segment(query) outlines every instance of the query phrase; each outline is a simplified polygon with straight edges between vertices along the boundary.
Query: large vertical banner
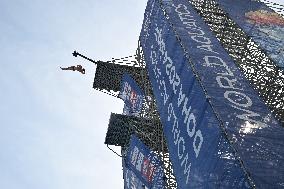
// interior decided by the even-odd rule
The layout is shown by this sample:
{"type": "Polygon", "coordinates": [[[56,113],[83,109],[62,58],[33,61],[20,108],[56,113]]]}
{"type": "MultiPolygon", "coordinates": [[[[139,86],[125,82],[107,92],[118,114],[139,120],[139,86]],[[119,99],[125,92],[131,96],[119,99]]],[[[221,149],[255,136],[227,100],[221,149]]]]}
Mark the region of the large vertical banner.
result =
{"type": "Polygon", "coordinates": [[[148,33],[142,29],[141,40],[147,66],[164,129],[172,163],[179,188],[250,188],[253,184],[260,188],[266,188],[272,186],[276,188],[283,186],[284,170],[282,165],[284,158],[283,144],[284,134],[283,129],[251,87],[237,67],[201,18],[187,0],[164,0],[161,6],[160,1],[156,0],[151,15],[151,22],[148,26],[148,33]],[[166,10],[168,20],[164,14],[166,10]],[[275,174],[270,174],[272,169],[275,174]]]}
{"type": "Polygon", "coordinates": [[[275,12],[264,3],[260,1],[252,0],[218,0],[218,2],[225,12],[227,12],[232,19],[258,44],[261,48],[267,52],[267,54],[276,64],[284,69],[284,18],[275,12]]]}
{"type": "Polygon", "coordinates": [[[191,188],[250,188],[246,176],[239,163],[235,158],[234,153],[218,127],[218,122],[206,97],[198,81],[188,65],[188,61],[171,27],[165,19],[165,17],[158,1],[154,1],[156,2],[151,15],[151,22],[148,33],[142,30],[141,35],[141,39],[144,53],[150,77],[164,129],[170,154],[170,158],[173,164],[174,172],[177,180],[178,188],[184,189],[191,188]],[[150,32],[149,36],[145,35],[150,32]]]}
{"type": "Polygon", "coordinates": [[[158,156],[153,152],[134,135],[133,134],[130,141],[130,145],[126,156],[126,165],[129,169],[133,171],[133,172],[142,183],[150,189],[163,189],[165,188],[164,177],[162,162],[158,156]]]}
{"type": "Polygon", "coordinates": [[[135,81],[132,78],[130,75],[125,73],[122,78],[121,85],[121,90],[119,96],[124,101],[125,105],[124,109],[124,113],[128,115],[136,115],[140,113],[141,112],[143,100],[144,96],[142,91],[135,81]]]}

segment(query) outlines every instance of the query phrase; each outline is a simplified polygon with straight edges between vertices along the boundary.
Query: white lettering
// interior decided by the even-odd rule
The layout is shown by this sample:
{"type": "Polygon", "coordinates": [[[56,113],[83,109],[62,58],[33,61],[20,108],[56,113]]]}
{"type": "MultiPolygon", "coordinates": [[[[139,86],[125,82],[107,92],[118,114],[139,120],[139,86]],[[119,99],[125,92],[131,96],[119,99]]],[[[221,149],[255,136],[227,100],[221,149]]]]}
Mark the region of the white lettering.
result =
{"type": "Polygon", "coordinates": [[[196,119],[193,113],[191,113],[188,118],[187,123],[187,132],[190,137],[193,137],[195,133],[196,123],[196,119]],[[193,124],[191,131],[190,128],[190,124],[192,121],[192,126],[193,124]]]}
{"type": "Polygon", "coordinates": [[[143,160],[144,159],[144,155],[140,152],[138,156],[137,162],[136,165],[136,169],[140,172],[141,172],[143,160]]]}
{"type": "Polygon", "coordinates": [[[139,151],[139,149],[135,146],[132,152],[131,159],[132,166],[133,164],[135,167],[135,165],[139,151]]]}
{"type": "Polygon", "coordinates": [[[204,59],[207,66],[214,66],[223,67],[225,70],[225,72],[219,73],[217,74],[225,75],[234,76],[234,75],[230,69],[224,61],[220,57],[214,56],[205,56],[204,59]]]}
{"type": "Polygon", "coordinates": [[[187,163],[188,165],[188,154],[186,154],[186,155],[181,163],[181,168],[184,164],[184,174],[187,174],[186,184],[188,184],[190,171],[191,169],[191,164],[190,162],[188,166],[187,163]]]}
{"type": "Polygon", "coordinates": [[[233,105],[232,107],[237,108],[235,109],[241,110],[247,113],[239,115],[237,115],[238,118],[243,120],[248,121],[248,122],[257,124],[260,128],[264,128],[269,126],[267,124],[260,121],[258,121],[252,118],[253,117],[259,116],[257,117],[261,116],[260,115],[256,113],[249,110],[238,107],[233,105]]]}
{"type": "Polygon", "coordinates": [[[178,106],[179,108],[182,102],[185,98],[185,94],[183,94],[182,87],[182,83],[180,86],[180,90],[178,100],[178,106]]]}
{"type": "Polygon", "coordinates": [[[199,155],[200,150],[203,142],[203,138],[202,134],[200,130],[199,129],[196,133],[196,135],[195,135],[193,144],[194,144],[193,146],[196,157],[196,159],[199,155]],[[199,142],[197,146],[196,145],[197,138],[199,138],[199,142]]]}
{"type": "Polygon", "coordinates": [[[224,97],[230,102],[238,106],[244,107],[248,107],[252,106],[252,101],[249,97],[242,93],[234,91],[227,91],[224,93],[224,97]],[[232,95],[237,98],[232,99],[231,97],[232,95]],[[245,100],[245,102],[241,102],[243,101],[244,98],[245,100]]]}
{"type": "Polygon", "coordinates": [[[178,156],[180,160],[183,156],[185,149],[185,142],[183,138],[184,137],[180,137],[178,141],[178,156]],[[181,148],[180,147],[182,141],[182,153],[180,150],[181,148]]]}
{"type": "Polygon", "coordinates": [[[175,74],[176,74],[175,70],[175,66],[173,66],[170,71],[170,72],[169,76],[170,84],[174,84],[173,83],[175,79],[175,74]]]}
{"type": "MultiPolygon", "coordinates": [[[[168,54],[163,37],[163,33],[162,29],[156,28],[155,31],[155,38],[158,45],[158,48],[151,47],[154,52],[156,53],[152,53],[151,56],[153,66],[153,70],[156,75],[156,77],[159,89],[162,91],[160,95],[164,97],[164,106],[168,101],[170,95],[172,98],[172,94],[168,94],[167,92],[172,92],[176,95],[178,103],[176,104],[169,103],[167,110],[167,120],[171,125],[171,134],[173,145],[177,146],[176,147],[176,154],[178,158],[181,162],[181,168],[185,171],[183,171],[187,176],[187,181],[188,183],[191,165],[188,159],[189,157],[188,153],[188,149],[193,149],[196,157],[198,157],[203,142],[203,138],[200,129],[198,133],[196,131],[197,126],[195,114],[191,111],[192,107],[190,105],[189,99],[183,91],[183,89],[179,72],[175,66],[174,61],[168,54]],[[183,120],[183,123],[186,124],[187,134],[189,134],[185,136],[181,136],[184,134],[179,126],[179,120],[183,120]],[[193,148],[189,147],[190,145],[186,143],[188,137],[190,137],[192,142],[191,145],[193,148]],[[166,84],[168,81],[172,87],[169,91],[166,84]],[[162,73],[166,73],[167,77],[162,77],[162,73]],[[178,114],[175,112],[181,113],[181,117],[177,117],[178,114]]],[[[198,27],[194,27],[188,32],[199,34],[193,37],[195,41],[204,45],[211,43],[210,39],[203,36],[205,32],[198,27]]],[[[180,4],[175,8],[182,12],[178,15],[183,18],[189,26],[196,26],[195,21],[190,21],[190,16],[185,16],[184,13],[189,13],[186,6],[180,4]]],[[[138,165],[138,160],[136,164],[138,165]]]]}
{"type": "Polygon", "coordinates": [[[188,108],[186,107],[188,102],[188,97],[185,97],[185,101],[184,102],[182,111],[182,115],[185,115],[184,119],[184,123],[186,123],[190,113],[191,107],[190,105],[188,108]]]}
{"type": "Polygon", "coordinates": [[[180,78],[178,74],[175,75],[175,80],[173,84],[173,88],[175,95],[177,91],[176,87],[177,88],[180,84],[180,78]]]}
{"type": "Polygon", "coordinates": [[[220,87],[225,88],[233,89],[244,90],[241,88],[239,88],[235,86],[237,81],[236,79],[229,79],[229,78],[225,76],[226,77],[222,76],[216,76],[216,78],[217,82],[220,87]],[[226,81],[226,84],[223,84],[225,83],[221,81],[226,81]]]}
{"type": "Polygon", "coordinates": [[[212,49],[213,45],[200,45],[196,47],[198,48],[205,51],[211,52],[216,54],[220,54],[217,52],[216,52],[212,49]]]}
{"type": "Polygon", "coordinates": [[[211,42],[209,38],[202,36],[191,36],[192,39],[197,42],[209,45],[210,43],[211,45],[211,42]]]}

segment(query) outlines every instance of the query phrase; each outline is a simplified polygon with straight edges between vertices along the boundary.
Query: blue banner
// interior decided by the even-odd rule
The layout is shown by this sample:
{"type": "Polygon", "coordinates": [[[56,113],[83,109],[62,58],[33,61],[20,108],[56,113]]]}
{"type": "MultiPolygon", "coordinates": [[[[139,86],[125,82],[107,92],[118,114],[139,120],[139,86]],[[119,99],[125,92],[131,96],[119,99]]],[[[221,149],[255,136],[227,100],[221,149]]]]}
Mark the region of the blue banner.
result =
{"type": "Polygon", "coordinates": [[[201,18],[191,6],[187,0],[163,0],[163,7],[167,12],[170,24],[166,18],[160,4],[157,0],[151,15],[151,21],[146,32],[142,29],[140,38],[150,78],[158,106],[175,174],[179,188],[248,188],[255,183],[259,187],[275,186],[279,188],[283,183],[284,168],[280,165],[284,158],[283,143],[284,136],[283,129],[249,84],[237,67],[201,18]],[[276,177],[271,176],[271,170],[275,170],[276,177]]]}
{"type": "Polygon", "coordinates": [[[172,29],[166,21],[163,12],[156,1],[155,7],[151,17],[152,22],[149,31],[152,35],[145,37],[144,32],[141,32],[141,41],[145,41],[142,45],[148,70],[156,99],[168,146],[176,180],[179,188],[183,189],[192,188],[249,188],[248,182],[239,162],[236,160],[232,150],[219,129],[217,120],[198,81],[188,65],[188,61],[172,29]]]}
{"type": "Polygon", "coordinates": [[[264,50],[268,53],[267,54],[276,64],[284,69],[284,18],[282,17],[270,8],[264,3],[260,1],[252,0],[218,0],[219,5],[221,6],[223,10],[229,14],[230,18],[232,18],[253,40],[255,42],[264,50]]]}
{"type": "Polygon", "coordinates": [[[131,170],[134,172],[138,179],[142,181],[142,183],[150,189],[163,189],[165,188],[164,184],[164,176],[162,162],[158,156],[153,152],[145,145],[134,135],[132,135],[131,138],[130,145],[127,152],[126,159],[126,166],[131,170]]]}
{"type": "Polygon", "coordinates": [[[143,188],[143,184],[136,176],[133,172],[134,171],[132,171],[125,166],[125,163],[123,163],[123,171],[124,185],[124,189],[141,189],[143,188]]]}
{"type": "Polygon", "coordinates": [[[144,96],[142,91],[135,81],[132,78],[129,74],[124,74],[121,83],[121,90],[119,96],[120,98],[124,100],[125,104],[125,111],[126,111],[128,115],[135,115],[141,112],[143,101],[144,96]]]}

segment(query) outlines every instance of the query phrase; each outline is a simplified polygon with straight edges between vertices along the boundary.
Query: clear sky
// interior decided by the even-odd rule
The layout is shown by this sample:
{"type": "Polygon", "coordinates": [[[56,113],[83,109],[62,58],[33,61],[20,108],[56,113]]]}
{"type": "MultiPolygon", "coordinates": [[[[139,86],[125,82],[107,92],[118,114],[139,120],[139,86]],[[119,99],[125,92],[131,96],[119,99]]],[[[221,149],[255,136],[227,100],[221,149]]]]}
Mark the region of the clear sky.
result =
{"type": "Polygon", "coordinates": [[[71,53],[75,50],[96,60],[109,60],[113,57],[121,57],[134,55],[146,5],[146,0],[71,0],[24,0],[0,0],[0,53],[1,57],[0,84],[0,189],[118,189],[123,188],[123,183],[121,165],[121,159],[114,155],[104,144],[104,140],[111,112],[122,113],[122,101],[95,91],[92,87],[95,68],[92,64],[82,59],[73,57],[71,53]],[[70,71],[61,71],[58,66],[68,66],[82,64],[86,69],[86,75],[70,71]]]}
{"type": "MultiPolygon", "coordinates": [[[[123,102],[92,89],[95,67],[85,60],[73,57],[71,53],[75,50],[96,60],[109,60],[113,57],[122,57],[134,54],[136,47],[146,5],[146,0],[41,0],[0,0],[0,101],[0,189],[118,189],[123,188],[123,183],[121,165],[121,159],[108,150],[104,144],[108,121],[111,112],[122,113],[123,102]],[[77,72],[67,71],[63,72],[58,67],[82,64],[86,69],[87,74],[83,75],[77,72]]],[[[284,4],[283,0],[274,1],[284,4]]]]}

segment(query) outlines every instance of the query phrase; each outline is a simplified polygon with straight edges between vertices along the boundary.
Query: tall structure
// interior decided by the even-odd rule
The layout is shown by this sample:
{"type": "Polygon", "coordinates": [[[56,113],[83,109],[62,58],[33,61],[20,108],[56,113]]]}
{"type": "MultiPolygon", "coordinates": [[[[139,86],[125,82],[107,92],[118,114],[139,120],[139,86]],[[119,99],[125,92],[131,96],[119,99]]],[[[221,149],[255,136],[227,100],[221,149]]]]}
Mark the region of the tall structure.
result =
{"type": "MultiPolygon", "coordinates": [[[[142,108],[136,116],[127,113],[123,115],[115,114],[111,115],[105,142],[108,145],[121,146],[122,159],[125,159],[130,143],[130,138],[133,133],[154,153],[162,159],[165,178],[165,188],[274,188],[282,188],[284,184],[284,150],[284,59],[283,55],[284,35],[284,18],[268,7],[271,6],[280,12],[284,6],[265,0],[266,4],[256,0],[149,0],[145,11],[143,23],[136,55],[106,62],[96,61],[97,67],[93,88],[119,98],[122,77],[126,73],[130,75],[142,90],[145,96],[142,108]]],[[[131,173],[132,180],[139,180],[137,173],[131,173]]],[[[137,182],[137,187],[143,187],[143,182],[137,182]]],[[[124,175],[128,175],[129,168],[124,175]]],[[[125,189],[132,188],[125,185],[125,189]]]]}

